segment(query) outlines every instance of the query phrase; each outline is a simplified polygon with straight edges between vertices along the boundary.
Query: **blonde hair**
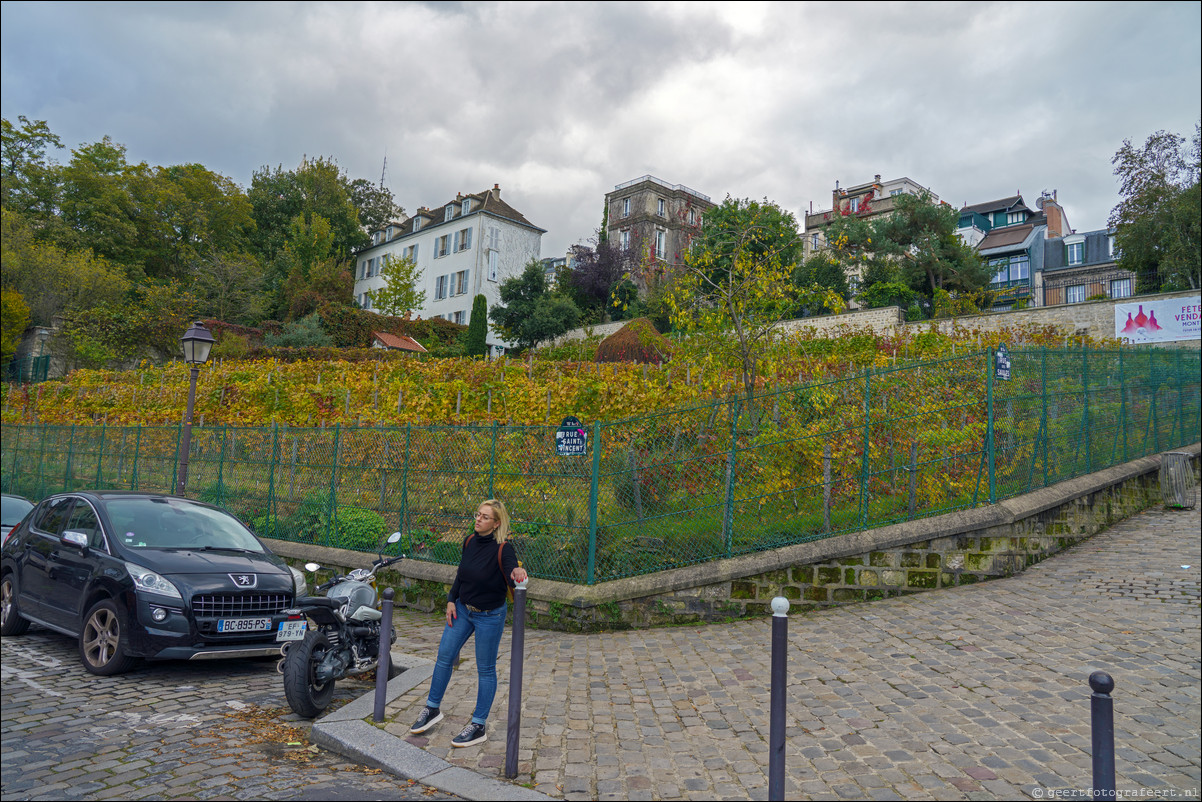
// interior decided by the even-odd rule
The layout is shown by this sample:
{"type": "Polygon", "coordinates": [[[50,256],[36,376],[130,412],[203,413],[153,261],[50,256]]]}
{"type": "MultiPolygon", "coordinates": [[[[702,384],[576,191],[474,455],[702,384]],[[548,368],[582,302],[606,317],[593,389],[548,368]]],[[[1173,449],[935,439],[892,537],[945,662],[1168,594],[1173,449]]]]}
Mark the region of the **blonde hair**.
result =
{"type": "Polygon", "coordinates": [[[494,533],[497,541],[500,545],[505,542],[509,531],[509,515],[503,502],[497,499],[489,499],[481,502],[480,507],[489,507],[498,525],[494,533]]]}

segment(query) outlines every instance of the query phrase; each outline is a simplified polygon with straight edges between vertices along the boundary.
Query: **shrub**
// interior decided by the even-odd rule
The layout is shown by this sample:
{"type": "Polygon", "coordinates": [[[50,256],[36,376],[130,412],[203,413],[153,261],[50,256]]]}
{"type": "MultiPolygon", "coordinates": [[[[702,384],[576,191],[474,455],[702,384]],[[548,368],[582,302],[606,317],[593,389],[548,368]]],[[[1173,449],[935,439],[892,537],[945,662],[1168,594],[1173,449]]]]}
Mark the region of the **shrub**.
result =
{"type": "Polygon", "coordinates": [[[330,545],[334,547],[366,551],[376,551],[386,533],[386,523],[383,517],[370,510],[354,507],[341,507],[335,512],[336,526],[330,545]]]}
{"type": "Polygon", "coordinates": [[[226,333],[213,347],[211,351],[211,358],[228,359],[244,359],[250,350],[249,342],[246,337],[231,333],[226,333]]]}
{"type": "Polygon", "coordinates": [[[320,317],[314,313],[286,325],[280,335],[268,334],[264,341],[265,345],[271,347],[315,347],[330,346],[334,344],[322,327],[320,317]]]}
{"type": "Polygon", "coordinates": [[[638,318],[629,322],[618,331],[601,342],[596,351],[596,362],[638,362],[655,364],[668,361],[671,355],[671,344],[655,328],[648,318],[638,318]]]}

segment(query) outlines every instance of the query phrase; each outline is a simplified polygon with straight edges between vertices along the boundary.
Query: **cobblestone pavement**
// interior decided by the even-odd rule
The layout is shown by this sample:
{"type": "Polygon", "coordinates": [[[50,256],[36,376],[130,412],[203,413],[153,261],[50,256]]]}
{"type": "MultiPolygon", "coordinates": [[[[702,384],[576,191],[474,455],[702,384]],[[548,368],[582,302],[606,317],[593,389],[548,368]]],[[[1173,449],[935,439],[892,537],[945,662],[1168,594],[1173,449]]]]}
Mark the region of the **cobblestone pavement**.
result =
{"type": "MultiPolygon", "coordinates": [[[[987,799],[1050,798],[1091,786],[1089,673],[1101,669],[1113,675],[1118,787],[1146,798],[1199,798],[1200,756],[1199,512],[1147,511],[1013,578],[790,617],[786,793],[789,798],[888,799],[987,799]]],[[[765,799],[767,794],[770,623],[766,620],[583,636],[528,629],[518,781],[567,799],[765,799]]],[[[452,763],[495,778],[503,773],[509,665],[508,633],[498,668],[501,682],[486,743],[477,748],[451,749],[450,740],[471,717],[476,683],[469,644],[443,704],[448,719],[425,737],[408,736],[408,727],[424,702],[428,682],[390,703],[388,731],[452,763]]],[[[397,649],[433,660],[441,628],[440,617],[402,611],[397,649]]]]}
{"type": "MultiPolygon", "coordinates": [[[[80,666],[74,640],[33,626],[26,635],[2,639],[0,710],[0,788],[4,800],[121,799],[311,799],[403,800],[455,798],[350,762],[307,743],[308,724],[288,711],[280,678],[271,660],[238,660],[204,663],[146,663],[129,674],[111,678],[93,677],[80,666]]],[[[349,681],[339,684],[337,705],[370,691],[370,683],[349,681]]]]}

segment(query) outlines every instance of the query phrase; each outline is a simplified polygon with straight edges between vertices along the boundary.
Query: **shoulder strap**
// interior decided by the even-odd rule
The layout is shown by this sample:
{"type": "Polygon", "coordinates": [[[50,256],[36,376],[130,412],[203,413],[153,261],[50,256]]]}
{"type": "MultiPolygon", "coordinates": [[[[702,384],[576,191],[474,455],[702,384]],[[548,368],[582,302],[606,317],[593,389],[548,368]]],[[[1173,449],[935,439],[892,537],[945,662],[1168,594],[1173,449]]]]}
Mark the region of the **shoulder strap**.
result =
{"type": "Polygon", "coordinates": [[[513,586],[510,577],[505,574],[502,561],[502,553],[504,545],[503,543],[498,544],[497,558],[498,566],[507,588],[507,593],[510,600],[513,600],[513,586]]]}

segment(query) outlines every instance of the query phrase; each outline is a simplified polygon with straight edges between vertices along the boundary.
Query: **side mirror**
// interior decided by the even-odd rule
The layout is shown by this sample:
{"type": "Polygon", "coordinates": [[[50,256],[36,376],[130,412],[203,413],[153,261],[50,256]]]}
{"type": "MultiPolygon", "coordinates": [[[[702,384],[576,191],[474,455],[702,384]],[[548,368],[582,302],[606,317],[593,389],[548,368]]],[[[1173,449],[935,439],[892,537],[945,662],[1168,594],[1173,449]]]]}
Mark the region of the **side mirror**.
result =
{"type": "Polygon", "coordinates": [[[311,562],[305,564],[305,569],[310,572],[314,573],[321,569],[321,565],[311,562]]]}
{"type": "Polygon", "coordinates": [[[84,550],[88,549],[89,537],[85,533],[73,530],[67,530],[62,533],[61,537],[61,541],[66,544],[71,545],[84,550]]]}
{"type": "Polygon", "coordinates": [[[400,542],[402,535],[400,531],[396,531],[387,537],[386,542],[389,544],[394,544],[400,542]]]}

